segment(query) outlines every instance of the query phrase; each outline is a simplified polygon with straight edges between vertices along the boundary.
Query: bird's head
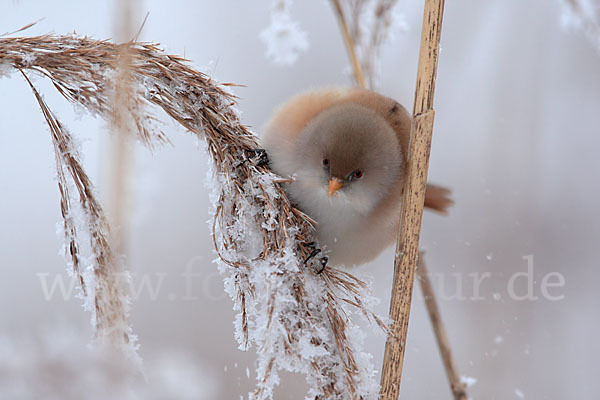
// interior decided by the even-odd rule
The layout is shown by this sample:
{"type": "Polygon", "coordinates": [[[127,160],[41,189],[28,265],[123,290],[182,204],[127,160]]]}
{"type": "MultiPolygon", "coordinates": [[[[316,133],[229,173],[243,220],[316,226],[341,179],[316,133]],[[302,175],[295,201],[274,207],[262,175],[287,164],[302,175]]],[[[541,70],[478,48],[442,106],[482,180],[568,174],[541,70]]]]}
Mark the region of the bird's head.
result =
{"type": "Polygon", "coordinates": [[[298,154],[301,167],[297,172],[296,179],[304,191],[310,191],[319,203],[326,202],[336,207],[351,207],[354,211],[365,215],[371,212],[397,182],[403,166],[403,157],[397,137],[392,127],[381,117],[371,110],[356,104],[341,104],[330,108],[321,113],[310,122],[301,134],[298,154]]]}

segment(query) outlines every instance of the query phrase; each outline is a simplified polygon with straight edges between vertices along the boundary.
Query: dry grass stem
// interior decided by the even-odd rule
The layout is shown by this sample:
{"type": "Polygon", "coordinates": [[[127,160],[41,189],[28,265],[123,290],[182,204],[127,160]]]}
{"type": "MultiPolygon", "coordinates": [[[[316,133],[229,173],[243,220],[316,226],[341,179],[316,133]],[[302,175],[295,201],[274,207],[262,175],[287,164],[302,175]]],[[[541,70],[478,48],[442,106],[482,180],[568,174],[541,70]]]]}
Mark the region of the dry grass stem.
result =
{"type": "Polygon", "coordinates": [[[45,102],[21,68],[22,73],[33,92],[51,132],[57,166],[58,184],[61,197],[61,206],[67,250],[73,270],[80,282],[84,294],[93,293],[90,306],[94,316],[94,326],[97,338],[100,342],[108,344],[131,358],[135,358],[135,347],[131,337],[131,330],[127,321],[128,307],[122,280],[122,274],[117,273],[116,268],[119,262],[110,245],[110,230],[102,208],[96,198],[94,187],[84,170],[72,136],[50,110],[45,102]],[[81,263],[79,235],[77,224],[77,215],[72,211],[75,198],[71,192],[71,186],[75,186],[88,233],[93,257],[92,268],[94,276],[90,283],[84,276],[81,263]]]}
{"type": "Polygon", "coordinates": [[[377,0],[374,12],[373,22],[368,36],[364,39],[364,44],[361,53],[361,61],[362,67],[369,81],[369,87],[373,88],[376,86],[379,66],[380,55],[381,49],[388,36],[389,31],[392,21],[392,11],[398,0],[377,0]]]}
{"type": "MultiPolygon", "coordinates": [[[[135,108],[138,104],[132,100],[134,96],[131,69],[131,57],[128,46],[120,46],[115,71],[115,83],[110,104],[112,105],[110,127],[111,134],[108,139],[108,155],[109,161],[106,170],[108,186],[107,191],[107,212],[112,228],[111,241],[118,254],[127,254],[128,249],[127,238],[129,231],[129,224],[127,208],[131,175],[135,154],[132,141],[134,128],[130,124],[129,115],[132,109],[137,115],[135,108]]],[[[126,42],[130,40],[133,34],[133,17],[135,5],[135,0],[122,0],[118,5],[117,19],[115,29],[115,36],[119,42],[126,42]]]]}
{"type": "Polygon", "coordinates": [[[364,88],[366,87],[366,83],[363,74],[361,65],[356,54],[356,48],[354,40],[350,32],[347,24],[345,15],[339,0],[332,0],[332,2],[336,11],[336,14],[339,20],[342,33],[350,59],[351,60],[355,79],[358,85],[364,88]]]}
{"type": "MultiPolygon", "coordinates": [[[[154,122],[153,107],[158,107],[191,133],[205,140],[213,164],[218,190],[215,203],[214,242],[224,268],[230,275],[228,290],[239,312],[238,338],[244,347],[255,345],[259,358],[257,372],[259,383],[253,398],[270,398],[278,368],[307,372],[312,396],[317,398],[358,399],[365,396],[364,385],[373,379],[355,355],[355,339],[348,333],[352,323],[341,304],[351,304],[384,326],[365,306],[364,283],[348,273],[327,267],[320,274],[323,258],[314,252],[316,240],[311,220],[291,205],[278,181],[288,178],[275,176],[267,166],[254,161],[253,156],[258,147],[256,138],[240,121],[235,108],[236,98],[227,91],[227,84],[218,85],[209,77],[193,69],[179,56],[164,54],[156,45],[129,42],[120,44],[69,35],[47,35],[34,37],[0,38],[0,65],[44,75],[66,99],[109,121],[114,118],[113,99],[122,54],[128,54],[127,80],[132,82],[130,94],[119,110],[139,140],[151,148],[169,140],[154,122]],[[260,238],[261,247],[257,250],[248,246],[260,238]],[[264,316],[264,331],[256,329],[264,316]],[[256,299],[265,297],[269,300],[257,305],[256,299]],[[315,349],[307,356],[306,345],[315,349]],[[263,285],[258,293],[256,284],[263,285]]],[[[90,227],[92,248],[95,256],[94,273],[98,281],[93,295],[99,332],[109,332],[112,327],[119,327],[115,334],[127,333],[125,299],[111,267],[117,260],[109,244],[109,231],[104,214],[94,195],[92,185],[74,152],[70,136],[50,111],[32,85],[35,94],[51,129],[57,155],[63,217],[74,270],[81,278],[83,288],[89,286],[78,259],[79,235],[70,219],[70,198],[64,175],[71,176],[90,227]]]]}
{"type": "Polygon", "coordinates": [[[404,193],[394,266],[394,274],[390,307],[391,329],[394,335],[389,335],[386,343],[381,378],[381,387],[380,398],[387,400],[398,400],[402,375],[402,371],[416,266],[417,262],[421,223],[423,211],[434,116],[433,104],[439,45],[441,34],[444,0],[426,0],[424,12],[413,116],[407,164],[407,177],[404,188],[404,193]]]}
{"type": "Polygon", "coordinates": [[[388,36],[392,21],[392,11],[398,0],[379,0],[375,12],[375,23],[370,35],[368,47],[363,56],[365,61],[365,65],[364,68],[368,70],[373,80],[376,75],[376,66],[372,63],[369,64],[367,60],[378,60],[381,48],[388,36]]]}
{"type": "Polygon", "coordinates": [[[373,89],[377,86],[381,48],[387,38],[392,22],[392,11],[398,0],[333,0],[343,31],[344,38],[348,47],[353,67],[355,79],[360,86],[373,89]]]}
{"type": "Polygon", "coordinates": [[[467,400],[466,385],[461,382],[452,353],[449,341],[443,323],[429,275],[424,259],[423,253],[420,253],[417,268],[417,272],[423,294],[428,312],[436,338],[451,390],[455,400],[467,400]]]}

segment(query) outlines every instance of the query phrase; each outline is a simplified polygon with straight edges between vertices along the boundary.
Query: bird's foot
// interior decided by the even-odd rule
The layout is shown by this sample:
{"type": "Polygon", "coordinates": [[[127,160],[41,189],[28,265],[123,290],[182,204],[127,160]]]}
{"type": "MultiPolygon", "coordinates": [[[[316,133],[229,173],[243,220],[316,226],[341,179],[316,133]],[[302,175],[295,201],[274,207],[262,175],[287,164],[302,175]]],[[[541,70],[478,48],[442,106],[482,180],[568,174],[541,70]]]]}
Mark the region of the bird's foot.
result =
{"type": "MultiPolygon", "coordinates": [[[[304,261],[304,264],[307,265],[310,260],[314,258],[320,253],[323,251],[321,249],[316,247],[316,243],[314,242],[308,242],[303,244],[310,249],[311,249],[311,251],[304,261]]],[[[321,274],[327,266],[328,259],[327,255],[319,258],[319,261],[320,267],[317,271],[317,274],[321,274]]]]}
{"type": "Polygon", "coordinates": [[[317,272],[318,275],[322,273],[325,269],[327,266],[328,261],[328,257],[326,256],[325,256],[320,259],[321,267],[317,272]]]}

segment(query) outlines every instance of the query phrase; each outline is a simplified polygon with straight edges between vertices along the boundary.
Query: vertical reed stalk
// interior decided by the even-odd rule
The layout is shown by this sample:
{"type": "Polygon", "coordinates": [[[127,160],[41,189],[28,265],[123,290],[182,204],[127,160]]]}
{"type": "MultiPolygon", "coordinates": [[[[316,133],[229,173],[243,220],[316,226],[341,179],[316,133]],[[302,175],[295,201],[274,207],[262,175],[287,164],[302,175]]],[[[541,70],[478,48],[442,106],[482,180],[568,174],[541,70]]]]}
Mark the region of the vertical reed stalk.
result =
{"type": "MultiPolygon", "coordinates": [[[[113,134],[108,137],[108,154],[110,161],[107,167],[108,196],[107,209],[112,228],[111,242],[118,254],[127,254],[128,245],[127,240],[129,232],[129,222],[126,211],[129,195],[131,168],[134,161],[134,149],[132,141],[132,129],[130,125],[129,111],[132,107],[132,86],[130,46],[120,46],[115,70],[116,78],[111,100],[112,107],[110,128],[113,134]]],[[[116,23],[114,29],[117,42],[127,42],[133,39],[133,19],[135,12],[136,0],[123,0],[116,5],[116,23]]]]}
{"type": "Polygon", "coordinates": [[[436,338],[449,383],[455,400],[467,400],[466,385],[460,381],[460,377],[454,360],[448,338],[443,323],[435,295],[424,260],[423,253],[419,253],[417,272],[425,302],[436,338]]]}
{"type": "Polygon", "coordinates": [[[394,275],[390,308],[391,332],[386,342],[382,372],[380,398],[387,400],[396,400],[399,396],[411,303],[423,211],[429,158],[433,128],[434,115],[433,104],[439,45],[441,34],[444,0],[426,0],[425,3],[415,97],[407,166],[407,177],[404,188],[404,195],[394,265],[394,275]]]}

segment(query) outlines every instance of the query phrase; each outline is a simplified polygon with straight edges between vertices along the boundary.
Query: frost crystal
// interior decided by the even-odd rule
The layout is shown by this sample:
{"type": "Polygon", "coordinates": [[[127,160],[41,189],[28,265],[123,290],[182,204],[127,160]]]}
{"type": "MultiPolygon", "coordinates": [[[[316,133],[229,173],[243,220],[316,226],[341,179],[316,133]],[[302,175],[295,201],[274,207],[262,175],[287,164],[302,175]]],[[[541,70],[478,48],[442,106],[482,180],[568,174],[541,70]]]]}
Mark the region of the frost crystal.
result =
{"type": "Polygon", "coordinates": [[[260,38],[267,45],[266,56],[276,64],[281,65],[291,65],[296,62],[300,54],[308,49],[309,44],[306,32],[302,30],[297,22],[293,21],[290,15],[289,10],[293,0],[275,0],[272,8],[270,25],[260,33],[260,38]]]}
{"type": "Polygon", "coordinates": [[[40,335],[14,337],[0,335],[0,399],[20,399],[103,400],[107,399],[142,400],[178,399],[183,400],[208,400],[216,398],[216,389],[213,378],[199,362],[178,349],[163,353],[147,361],[145,370],[147,381],[141,377],[132,377],[131,370],[137,367],[113,352],[87,345],[88,337],[68,328],[45,329],[40,335]]]}
{"type": "Polygon", "coordinates": [[[477,379],[473,377],[465,376],[461,376],[460,378],[460,382],[464,384],[468,387],[470,387],[474,385],[477,381],[477,379]]]}
{"type": "Polygon", "coordinates": [[[350,34],[355,45],[361,68],[369,87],[373,89],[379,84],[381,67],[380,56],[382,47],[393,40],[398,32],[406,32],[410,28],[405,16],[396,9],[397,0],[348,0],[342,3],[343,12],[348,23],[350,34]]]}
{"type": "Polygon", "coordinates": [[[0,63],[0,79],[4,77],[8,77],[13,70],[11,65],[8,63],[0,63]]]}
{"type": "MultiPolygon", "coordinates": [[[[224,196],[224,204],[219,205],[220,209],[238,209],[234,215],[226,216],[215,233],[220,258],[216,260],[225,276],[225,288],[234,301],[234,308],[237,312],[235,324],[235,335],[243,351],[255,346],[258,357],[256,374],[258,383],[257,390],[249,395],[250,399],[272,399],[274,386],[279,384],[278,370],[284,370],[305,374],[310,388],[308,398],[319,398],[327,393],[329,398],[340,399],[353,398],[351,389],[337,385],[346,379],[346,365],[341,361],[346,357],[336,345],[336,338],[331,330],[324,324],[332,315],[331,305],[323,301],[327,284],[317,275],[302,272],[308,267],[297,258],[291,234],[283,252],[271,254],[261,261],[259,257],[264,248],[262,229],[273,230],[277,225],[278,212],[259,203],[253,203],[252,198],[260,200],[268,196],[277,197],[273,180],[279,177],[267,172],[247,180],[240,190],[247,195],[244,199],[237,198],[237,204],[231,203],[236,197],[230,192],[233,188],[225,175],[217,176],[213,189],[217,192],[231,193],[224,196]],[[238,246],[237,250],[229,250],[222,238],[231,236],[238,246]],[[236,267],[253,259],[250,269],[236,267]],[[326,376],[320,373],[328,370],[326,376]]],[[[354,389],[364,400],[377,398],[378,385],[375,381],[371,355],[361,350],[365,334],[348,319],[348,337],[351,337],[352,353],[360,374],[354,389]]],[[[344,308],[344,313],[350,314],[352,310],[344,308]]]]}
{"type": "Polygon", "coordinates": [[[579,31],[583,32],[596,48],[600,52],[600,5],[598,0],[561,0],[562,5],[561,9],[560,20],[561,26],[567,31],[579,31]]]}
{"type": "Polygon", "coordinates": [[[25,67],[26,66],[30,66],[34,64],[36,59],[36,56],[33,54],[26,54],[22,56],[22,61],[25,67]]]}
{"type": "MultiPolygon", "coordinates": [[[[362,351],[363,334],[349,316],[358,312],[384,326],[383,322],[370,312],[371,298],[366,292],[368,285],[348,273],[325,266],[323,255],[316,255],[318,243],[310,220],[291,205],[278,183],[282,178],[273,174],[267,166],[254,162],[249,155],[257,153],[257,139],[241,122],[235,108],[235,99],[223,86],[213,83],[211,78],[193,69],[181,57],[165,54],[153,44],[132,43],[127,50],[131,60],[132,95],[125,107],[140,140],[149,147],[169,141],[164,133],[146,123],[155,120],[149,106],[158,106],[186,129],[204,140],[214,168],[213,231],[219,269],[225,276],[225,289],[234,301],[235,317],[235,335],[243,351],[254,347],[258,356],[256,372],[257,389],[250,397],[254,399],[271,399],[281,370],[304,373],[310,388],[308,397],[335,399],[376,399],[378,389],[369,355],[362,351]]],[[[84,291],[88,289],[86,298],[94,300],[96,336],[100,339],[112,338],[135,353],[135,341],[127,324],[128,299],[123,289],[122,260],[109,247],[108,225],[88,177],[84,172],[71,136],[50,111],[32,85],[33,89],[51,129],[56,150],[58,179],[67,252],[84,291]],[[86,236],[91,258],[85,258],[81,232],[86,236]],[[94,265],[89,276],[81,267],[94,265]],[[82,212],[71,206],[80,203],[82,212]]],[[[92,113],[110,120],[117,62],[122,47],[108,42],[70,36],[45,35],[6,43],[5,48],[13,69],[20,65],[23,54],[44,54],[44,57],[30,57],[32,65],[24,69],[40,69],[70,102],[79,104],[92,113]]],[[[164,398],[182,398],[165,394],[164,398]]]]}

